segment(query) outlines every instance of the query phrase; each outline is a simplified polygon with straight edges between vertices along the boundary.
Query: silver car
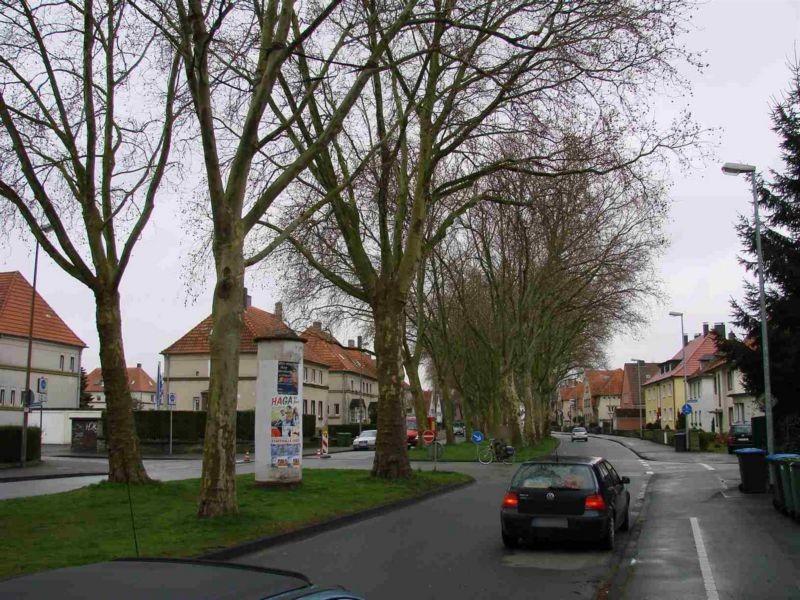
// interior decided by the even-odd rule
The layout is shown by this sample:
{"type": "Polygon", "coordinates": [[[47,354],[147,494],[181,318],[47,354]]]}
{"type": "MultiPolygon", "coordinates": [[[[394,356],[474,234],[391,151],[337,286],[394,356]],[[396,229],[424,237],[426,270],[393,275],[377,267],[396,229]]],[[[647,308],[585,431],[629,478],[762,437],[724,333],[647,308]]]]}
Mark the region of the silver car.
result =
{"type": "Polygon", "coordinates": [[[576,427],[572,429],[571,436],[571,442],[580,441],[588,442],[588,433],[585,427],[576,427]]]}
{"type": "Polygon", "coordinates": [[[352,445],[354,450],[374,450],[376,444],[377,430],[364,430],[359,436],[354,439],[352,445]]]}

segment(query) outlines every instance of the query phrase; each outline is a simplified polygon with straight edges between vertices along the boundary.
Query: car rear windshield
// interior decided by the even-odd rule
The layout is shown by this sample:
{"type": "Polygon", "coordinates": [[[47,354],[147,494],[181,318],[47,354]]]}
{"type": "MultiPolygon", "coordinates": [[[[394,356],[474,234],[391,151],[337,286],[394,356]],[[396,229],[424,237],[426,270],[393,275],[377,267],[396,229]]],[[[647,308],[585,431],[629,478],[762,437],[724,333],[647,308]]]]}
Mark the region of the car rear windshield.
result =
{"type": "Polygon", "coordinates": [[[751,427],[748,425],[736,425],[732,427],[732,432],[735,434],[742,434],[749,435],[751,432],[751,427]]]}
{"type": "Polygon", "coordinates": [[[360,437],[368,438],[372,438],[377,436],[377,431],[375,430],[364,430],[360,435],[360,437]]]}
{"type": "Polygon", "coordinates": [[[587,429],[583,428],[574,428],[573,431],[573,433],[585,433],[587,429]]]}
{"type": "Polygon", "coordinates": [[[538,464],[523,465],[515,475],[512,481],[512,487],[539,489],[560,489],[591,490],[595,489],[595,481],[590,467],[586,465],[555,463],[536,463],[538,464]]]}

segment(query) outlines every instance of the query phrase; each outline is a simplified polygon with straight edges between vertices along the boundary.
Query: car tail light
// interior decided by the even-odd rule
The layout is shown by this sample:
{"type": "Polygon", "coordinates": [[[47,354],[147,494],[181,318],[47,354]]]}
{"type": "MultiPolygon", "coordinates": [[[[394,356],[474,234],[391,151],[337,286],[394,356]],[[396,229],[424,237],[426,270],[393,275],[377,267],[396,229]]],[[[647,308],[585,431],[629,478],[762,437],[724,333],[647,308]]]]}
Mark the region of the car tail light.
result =
{"type": "Polygon", "coordinates": [[[735,443],[735,437],[731,435],[731,436],[728,437],[728,443],[731,444],[735,443]]]}
{"type": "Polygon", "coordinates": [[[606,509],[606,503],[601,495],[591,495],[585,498],[585,510],[589,510],[602,511],[606,509]]]}
{"type": "Polygon", "coordinates": [[[502,508],[516,508],[518,505],[518,497],[516,493],[512,492],[508,492],[505,496],[502,503],[502,508]]]}

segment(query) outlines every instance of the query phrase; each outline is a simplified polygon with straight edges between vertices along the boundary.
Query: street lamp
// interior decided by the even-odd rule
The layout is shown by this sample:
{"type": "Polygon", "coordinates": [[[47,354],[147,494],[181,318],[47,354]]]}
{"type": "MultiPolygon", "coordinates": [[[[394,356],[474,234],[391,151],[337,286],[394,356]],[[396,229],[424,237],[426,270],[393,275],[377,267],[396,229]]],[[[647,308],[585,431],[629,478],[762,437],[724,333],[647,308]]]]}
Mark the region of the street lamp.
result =
{"type": "Polygon", "coordinates": [[[765,406],[767,437],[767,449],[769,454],[774,453],[774,439],[770,368],[767,322],[765,303],[764,267],[761,243],[760,222],[758,202],[758,194],[755,174],[756,166],[737,163],[725,163],[722,168],[723,173],[730,175],[749,174],[751,179],[754,212],[758,278],[759,282],[759,295],[762,343],[762,354],[764,377],[765,406]]]}
{"type": "Polygon", "coordinates": [[[641,375],[640,366],[646,362],[642,359],[633,358],[632,361],[636,362],[637,366],[637,373],[639,396],[639,406],[640,428],[640,439],[643,439],[643,406],[644,400],[642,392],[641,375]]]}
{"type": "MultiPolygon", "coordinates": [[[[683,313],[675,311],[669,312],[669,316],[680,317],[681,323],[681,334],[682,356],[684,387],[684,396],[685,404],[688,404],[689,395],[688,392],[688,370],[686,362],[686,349],[683,313]]],[[[689,422],[688,415],[684,414],[685,422],[686,446],[686,450],[689,451],[689,422]]],[[[673,398],[673,406],[675,404],[673,398]]]]}
{"type": "MultiPolygon", "coordinates": [[[[36,293],[38,266],[39,242],[37,237],[35,251],[34,270],[30,310],[26,372],[25,395],[23,403],[23,419],[21,436],[20,457],[20,466],[24,468],[27,457],[27,436],[28,414],[30,410],[30,405],[32,401],[32,394],[30,386],[32,359],[32,342],[34,319],[34,310],[36,293]]],[[[53,230],[52,225],[41,226],[41,231],[45,234],[53,230]]]]}

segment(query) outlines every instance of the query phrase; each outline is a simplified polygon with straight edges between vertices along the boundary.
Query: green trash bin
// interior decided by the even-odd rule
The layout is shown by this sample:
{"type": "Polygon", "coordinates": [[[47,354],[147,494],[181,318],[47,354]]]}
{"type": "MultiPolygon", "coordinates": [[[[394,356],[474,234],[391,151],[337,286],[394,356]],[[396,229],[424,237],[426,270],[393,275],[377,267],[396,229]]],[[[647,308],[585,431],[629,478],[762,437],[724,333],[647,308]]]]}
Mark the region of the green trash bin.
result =
{"type": "Polygon", "coordinates": [[[800,521],[800,460],[795,460],[790,461],[789,467],[791,482],[794,499],[795,512],[794,515],[795,520],[800,521]]]}
{"type": "Polygon", "coordinates": [[[347,447],[352,446],[353,436],[350,432],[339,432],[337,435],[337,447],[347,447]]]}
{"type": "Polygon", "coordinates": [[[793,507],[793,498],[787,498],[787,491],[791,494],[790,484],[788,480],[788,468],[786,476],[782,472],[782,464],[787,459],[800,458],[800,455],[780,453],[768,455],[767,459],[769,466],[773,483],[773,504],[777,510],[785,513],[789,512],[790,502],[793,507]]]}

